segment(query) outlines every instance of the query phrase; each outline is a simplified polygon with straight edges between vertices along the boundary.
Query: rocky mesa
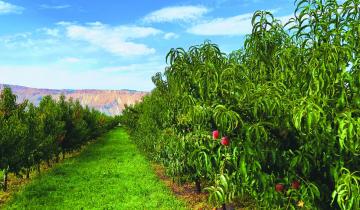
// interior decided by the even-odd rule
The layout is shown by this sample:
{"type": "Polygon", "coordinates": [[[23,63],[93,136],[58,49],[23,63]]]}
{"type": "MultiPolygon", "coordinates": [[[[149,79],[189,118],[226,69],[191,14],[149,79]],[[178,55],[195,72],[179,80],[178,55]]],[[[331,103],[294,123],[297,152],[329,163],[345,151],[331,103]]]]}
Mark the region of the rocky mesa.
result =
{"type": "Polygon", "coordinates": [[[58,98],[61,94],[65,95],[67,99],[72,98],[79,101],[83,106],[88,106],[96,109],[106,114],[111,115],[117,115],[121,113],[124,108],[125,104],[130,105],[135,103],[141,100],[148,92],[141,91],[127,90],[97,90],[91,89],[77,90],[65,89],[61,90],[51,89],[43,89],[24,87],[25,86],[12,85],[0,84],[0,90],[7,86],[11,88],[14,94],[18,96],[17,101],[21,102],[26,99],[38,106],[41,99],[46,95],[50,95],[54,98],[58,98]]]}

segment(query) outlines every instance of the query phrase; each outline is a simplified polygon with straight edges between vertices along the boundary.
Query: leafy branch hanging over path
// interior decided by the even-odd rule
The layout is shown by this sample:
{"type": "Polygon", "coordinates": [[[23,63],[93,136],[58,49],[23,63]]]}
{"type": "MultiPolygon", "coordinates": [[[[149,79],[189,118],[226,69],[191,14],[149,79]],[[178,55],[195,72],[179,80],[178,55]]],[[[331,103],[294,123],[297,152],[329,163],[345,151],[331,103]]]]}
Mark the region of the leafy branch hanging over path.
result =
{"type": "Polygon", "coordinates": [[[116,129],[105,135],[97,142],[89,146],[83,153],[76,157],[67,160],[62,164],[55,167],[49,172],[38,177],[34,181],[28,185],[8,203],[5,209],[117,209],[185,209],[185,204],[177,200],[156,176],[147,160],[142,156],[134,144],[130,142],[126,133],[121,129],[116,129]]]}

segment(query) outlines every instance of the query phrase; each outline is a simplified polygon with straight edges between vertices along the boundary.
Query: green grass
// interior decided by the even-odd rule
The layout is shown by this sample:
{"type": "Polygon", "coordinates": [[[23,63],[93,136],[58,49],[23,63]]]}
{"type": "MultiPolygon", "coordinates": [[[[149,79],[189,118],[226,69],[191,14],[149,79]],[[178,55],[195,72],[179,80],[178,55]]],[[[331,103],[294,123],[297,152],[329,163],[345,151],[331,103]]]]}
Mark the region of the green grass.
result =
{"type": "Polygon", "coordinates": [[[5,209],[186,209],[185,204],[177,199],[161,181],[155,175],[149,163],[129,139],[125,131],[121,129],[116,129],[105,135],[97,142],[91,145],[82,153],[78,156],[69,159],[45,173],[36,178],[13,197],[5,207],[5,209]]]}

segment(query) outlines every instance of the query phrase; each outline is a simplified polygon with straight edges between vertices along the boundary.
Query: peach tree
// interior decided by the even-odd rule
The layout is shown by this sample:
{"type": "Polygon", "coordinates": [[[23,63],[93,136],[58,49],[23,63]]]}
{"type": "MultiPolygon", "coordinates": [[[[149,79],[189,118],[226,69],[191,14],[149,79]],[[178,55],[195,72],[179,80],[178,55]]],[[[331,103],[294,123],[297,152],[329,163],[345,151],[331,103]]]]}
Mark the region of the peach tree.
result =
{"type": "Polygon", "coordinates": [[[156,74],[153,78],[156,88],[141,103],[128,107],[122,117],[123,123],[127,125],[136,142],[151,157],[164,164],[168,173],[174,180],[195,182],[197,191],[205,190],[209,192],[209,199],[217,206],[224,207],[238,200],[250,200],[258,207],[269,209],[277,208],[338,209],[359,209],[360,196],[359,180],[360,124],[360,64],[359,60],[360,38],[360,2],[356,0],[297,0],[294,15],[287,23],[282,23],[267,11],[256,11],[252,19],[252,33],[246,37],[243,48],[228,54],[222,53],[218,46],[208,41],[185,50],[181,48],[171,49],[166,57],[168,64],[164,72],[156,74]],[[213,139],[212,134],[217,129],[219,138],[213,139]]]}

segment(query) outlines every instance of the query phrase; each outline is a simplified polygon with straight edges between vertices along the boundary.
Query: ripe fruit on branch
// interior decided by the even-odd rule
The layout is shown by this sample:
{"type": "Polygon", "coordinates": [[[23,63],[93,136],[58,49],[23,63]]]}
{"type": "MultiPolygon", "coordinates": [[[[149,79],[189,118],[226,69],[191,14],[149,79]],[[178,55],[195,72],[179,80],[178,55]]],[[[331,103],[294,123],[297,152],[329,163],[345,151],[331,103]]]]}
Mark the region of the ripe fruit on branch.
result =
{"type": "Polygon", "coordinates": [[[218,139],[219,135],[219,131],[218,130],[214,130],[212,133],[213,139],[216,139],[214,140],[218,139]]]}
{"type": "Polygon", "coordinates": [[[300,182],[296,180],[294,180],[291,185],[292,188],[295,189],[299,189],[300,187],[300,182]]]}
{"type": "Polygon", "coordinates": [[[223,136],[225,137],[222,137],[221,142],[222,145],[227,146],[229,145],[230,141],[228,137],[227,136],[223,136]]]}
{"type": "Polygon", "coordinates": [[[278,192],[282,192],[284,189],[284,185],[280,183],[279,183],[275,185],[275,190],[278,192]]]}

